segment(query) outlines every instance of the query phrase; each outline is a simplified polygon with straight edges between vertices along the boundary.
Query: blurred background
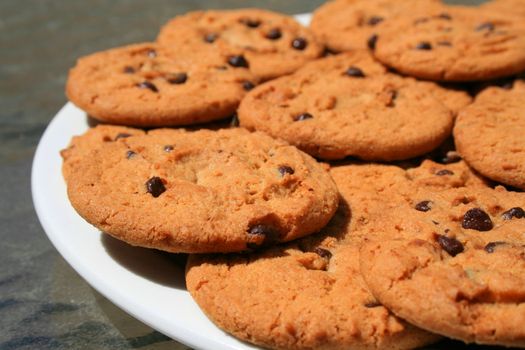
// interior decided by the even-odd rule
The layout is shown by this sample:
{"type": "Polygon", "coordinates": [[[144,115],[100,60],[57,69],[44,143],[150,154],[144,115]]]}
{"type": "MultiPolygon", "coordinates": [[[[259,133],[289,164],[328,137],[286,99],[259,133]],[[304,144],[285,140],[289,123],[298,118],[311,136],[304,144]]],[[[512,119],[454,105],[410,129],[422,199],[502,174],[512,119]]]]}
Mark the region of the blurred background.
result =
{"type": "MultiPolygon", "coordinates": [[[[1,0],[0,6],[0,257],[0,350],[27,349],[188,349],[131,317],[116,307],[93,289],[70,268],[47,239],[34,212],[30,190],[30,176],[32,157],[39,139],[56,112],[65,104],[64,85],[69,67],[73,66],[77,57],[100,50],[131,43],[154,40],[160,26],[173,16],[197,9],[253,7],[260,7],[290,14],[309,12],[324,2],[319,0],[253,1],[218,0],[180,1],[158,0],[101,0],[79,1],[55,0],[1,0]]],[[[446,1],[452,3],[475,4],[483,1],[446,1]]]]}

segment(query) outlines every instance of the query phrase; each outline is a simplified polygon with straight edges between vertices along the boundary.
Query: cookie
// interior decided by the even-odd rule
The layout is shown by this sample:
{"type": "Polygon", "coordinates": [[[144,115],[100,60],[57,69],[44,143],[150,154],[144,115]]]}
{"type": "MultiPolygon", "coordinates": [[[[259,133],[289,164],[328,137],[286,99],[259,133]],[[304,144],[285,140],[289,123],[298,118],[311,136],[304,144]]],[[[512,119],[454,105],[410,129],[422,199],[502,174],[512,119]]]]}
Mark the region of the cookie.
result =
{"type": "Polygon", "coordinates": [[[84,135],[74,139],[70,149],[64,151],[64,172],[69,198],[73,206],[84,219],[103,231],[130,244],[173,252],[227,252],[248,250],[275,243],[287,241],[316,232],[328,222],[337,208],[338,196],[336,187],[324,166],[294,147],[260,133],[250,133],[240,128],[215,131],[205,130],[191,132],[183,130],[160,129],[117,137],[121,128],[112,131],[110,125],[92,129],[84,135]],[[89,144],[92,150],[86,153],[81,143],[89,144]]]}
{"type": "Polygon", "coordinates": [[[408,349],[430,344],[439,338],[433,334],[421,331],[393,315],[368,292],[359,271],[359,248],[361,237],[353,235],[354,229],[367,222],[368,215],[367,211],[373,209],[377,192],[390,187],[409,185],[403,169],[392,166],[370,165],[351,165],[331,169],[331,173],[341,193],[341,203],[336,214],[327,227],[317,234],[283,245],[274,247],[249,255],[190,255],[186,272],[186,285],[192,296],[210,319],[219,327],[243,340],[271,349],[367,349],[377,348],[408,349]]]}
{"type": "Polygon", "coordinates": [[[240,9],[238,10],[228,10],[200,11],[192,12],[176,17],[166,24],[161,30],[157,40],[160,45],[177,50],[182,47],[189,47],[192,51],[201,52],[219,52],[226,56],[230,66],[237,67],[247,67],[254,75],[263,80],[270,79],[293,72],[305,63],[322,55],[324,47],[318,43],[311,32],[297,22],[291,17],[269,11],[258,9],[240,9]]]}
{"type": "Polygon", "coordinates": [[[225,118],[233,114],[249,87],[257,83],[257,79],[245,68],[232,68],[224,57],[210,53],[176,55],[152,43],[143,43],[113,49],[96,53],[79,59],[76,65],[69,73],[66,90],[68,98],[91,116],[102,121],[117,124],[144,126],[184,125],[205,122],[225,118]]]}
{"type": "Polygon", "coordinates": [[[274,137],[284,139],[310,154],[323,159],[341,159],[348,156],[354,156],[366,160],[390,161],[410,158],[431,151],[444,141],[451,132],[454,112],[444,105],[449,97],[457,109],[456,95],[465,96],[467,103],[471,101],[465,93],[451,90],[441,90],[437,98],[436,90],[441,88],[434,84],[390,74],[365,51],[356,51],[330,57],[310,63],[295,73],[263,84],[251,91],[243,100],[238,110],[240,125],[251,130],[258,130],[266,132],[274,137]]]}
{"type": "Polygon", "coordinates": [[[389,212],[381,223],[381,229],[384,235],[382,240],[372,240],[360,249],[360,263],[363,276],[373,295],[383,304],[397,315],[424,329],[467,342],[525,347],[525,238],[523,234],[525,230],[525,193],[509,192],[500,186],[495,189],[489,188],[463,188],[434,192],[420,192],[412,196],[412,206],[404,205],[389,212]]]}
{"type": "Polygon", "coordinates": [[[326,45],[330,50],[336,52],[349,51],[357,49],[366,49],[373,46],[377,29],[380,26],[390,19],[407,12],[420,11],[436,4],[440,4],[441,1],[431,0],[335,0],[326,3],[314,11],[310,27],[312,31],[320,41],[326,45]]]}
{"type": "Polygon", "coordinates": [[[208,317],[221,328],[244,340],[269,348],[282,349],[327,349],[412,348],[431,343],[437,339],[434,335],[423,332],[394,316],[369,293],[360,274],[358,263],[360,245],[372,235],[381,234],[371,229],[375,217],[408,200],[418,187],[436,191],[464,187],[475,188],[487,185],[462,162],[444,165],[425,160],[421,166],[406,171],[396,166],[372,164],[354,164],[330,168],[330,172],[340,191],[341,197],[339,209],[329,224],[318,233],[284,245],[272,247],[251,255],[190,255],[186,276],[187,288],[208,317]]]}
{"type": "Polygon", "coordinates": [[[454,134],[457,150],[470,165],[482,174],[496,181],[525,190],[525,82],[517,80],[512,87],[507,89],[496,87],[487,88],[477,96],[475,102],[460,113],[454,128],[454,134]]]}
{"type": "Polygon", "coordinates": [[[439,10],[431,9],[424,15],[420,13],[413,14],[407,13],[401,17],[393,18],[378,29],[374,53],[378,60],[402,73],[419,78],[441,81],[462,81],[485,80],[509,76],[525,70],[525,25],[515,17],[471,7],[443,7],[439,10]]]}
{"type": "Polygon", "coordinates": [[[99,125],[83,135],[73,137],[68,147],[60,152],[62,158],[65,160],[62,167],[63,177],[68,178],[71,172],[77,167],[84,157],[97,148],[103,147],[106,143],[114,141],[134,135],[142,135],[146,134],[143,130],[121,126],[99,125]]]}

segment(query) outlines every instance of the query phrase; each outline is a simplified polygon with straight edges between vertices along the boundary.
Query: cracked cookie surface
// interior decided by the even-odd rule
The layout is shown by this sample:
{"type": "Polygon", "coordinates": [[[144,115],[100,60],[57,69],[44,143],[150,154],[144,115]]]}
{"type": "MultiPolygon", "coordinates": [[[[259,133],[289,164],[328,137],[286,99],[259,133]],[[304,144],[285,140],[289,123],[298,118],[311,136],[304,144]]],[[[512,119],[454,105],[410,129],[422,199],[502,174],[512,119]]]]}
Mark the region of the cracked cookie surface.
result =
{"type": "Polygon", "coordinates": [[[98,126],[85,134],[74,138],[69,148],[63,151],[65,178],[71,203],[80,215],[99,229],[130,244],[173,252],[228,252],[255,249],[265,245],[286,241],[316,232],[328,222],[337,208],[338,196],[336,187],[324,166],[294,147],[260,133],[250,133],[240,128],[215,131],[204,130],[192,132],[182,130],[156,129],[146,133],[140,130],[109,126],[98,126]]]}
{"type": "Polygon", "coordinates": [[[214,53],[196,55],[192,53],[178,54],[165,49],[153,43],[141,43],[117,48],[92,54],[79,59],[75,67],[70,70],[66,88],[67,97],[75,104],[96,119],[109,123],[139,126],[155,126],[184,125],[207,122],[228,117],[234,114],[240,101],[247,91],[246,84],[255,85],[258,81],[245,67],[235,68],[228,66],[226,58],[214,53]]]}
{"type": "Polygon", "coordinates": [[[495,189],[489,188],[457,188],[439,192],[418,191],[410,196],[412,200],[386,214],[380,225],[383,240],[373,239],[361,248],[361,271],[368,286],[375,297],[395,314],[424,329],[467,342],[511,346],[525,346],[525,281],[525,211],[525,193],[509,192],[500,186],[495,189]]]}
{"type": "Polygon", "coordinates": [[[429,82],[421,82],[389,73],[365,51],[354,51],[312,62],[293,74],[262,84],[250,92],[241,103],[238,112],[240,125],[251,130],[265,131],[274,137],[284,139],[310,154],[323,159],[340,159],[351,155],[366,160],[382,160],[387,161],[405,159],[426,153],[438,146],[450,134],[456,109],[470,102],[470,97],[464,92],[447,90],[429,82]]]}
{"type": "Polygon", "coordinates": [[[518,80],[508,89],[496,87],[490,87],[480,93],[473,104],[464,109],[458,117],[454,129],[456,147],[465,160],[474,168],[482,174],[496,181],[525,190],[525,81],[518,80]]]}
{"type": "Polygon", "coordinates": [[[270,11],[258,9],[240,9],[238,10],[221,10],[191,12],[173,19],[162,28],[157,39],[159,44],[168,48],[177,49],[181,47],[189,48],[197,52],[218,52],[228,57],[231,65],[236,66],[245,66],[257,77],[263,80],[270,79],[293,72],[305,63],[318,57],[323,53],[323,46],[317,42],[310,30],[297,22],[292,17],[270,11]]]}

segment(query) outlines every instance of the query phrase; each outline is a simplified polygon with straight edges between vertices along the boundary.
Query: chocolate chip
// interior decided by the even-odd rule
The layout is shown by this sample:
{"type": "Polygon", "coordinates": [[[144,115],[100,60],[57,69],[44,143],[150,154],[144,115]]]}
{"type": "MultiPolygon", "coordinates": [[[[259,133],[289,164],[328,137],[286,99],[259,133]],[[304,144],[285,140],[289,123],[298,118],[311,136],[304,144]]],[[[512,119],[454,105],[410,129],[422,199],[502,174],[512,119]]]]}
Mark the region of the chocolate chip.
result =
{"type": "Polygon", "coordinates": [[[514,207],[506,211],[502,214],[502,218],[505,220],[510,220],[514,217],[515,218],[524,218],[525,216],[525,211],[520,207],[514,207]]]}
{"type": "Polygon", "coordinates": [[[450,175],[454,175],[454,172],[450,170],[446,169],[444,169],[437,171],[435,174],[435,175],[440,176],[450,175]]]}
{"type": "Polygon", "coordinates": [[[151,178],[147,181],[145,185],[146,185],[147,192],[149,192],[152,196],[156,198],[160,196],[166,189],[163,182],[161,178],[156,176],[151,178]]]}
{"type": "Polygon", "coordinates": [[[376,25],[384,20],[384,18],[379,16],[373,16],[371,17],[370,17],[367,23],[371,26],[375,26],[376,25]]]}
{"type": "Polygon", "coordinates": [[[187,74],[183,72],[179,73],[178,73],[171,76],[167,79],[169,83],[174,84],[182,84],[186,82],[188,77],[187,78],[187,74]]]}
{"type": "Polygon", "coordinates": [[[473,229],[479,231],[488,231],[493,228],[493,224],[489,216],[486,212],[479,208],[474,208],[467,211],[464,215],[462,222],[462,227],[466,229],[473,229]]]}
{"type": "Polygon", "coordinates": [[[250,28],[256,28],[260,26],[261,22],[258,20],[256,20],[244,18],[245,19],[241,19],[240,22],[250,28]]]}
{"type": "Polygon", "coordinates": [[[153,49],[150,49],[147,53],[148,57],[153,58],[157,56],[157,52],[153,49]]]}
{"type": "Polygon", "coordinates": [[[238,116],[237,114],[234,114],[231,119],[230,123],[230,127],[238,127],[240,125],[239,121],[238,116]]]}
{"type": "Polygon", "coordinates": [[[133,151],[129,150],[126,153],[126,158],[129,159],[135,156],[137,154],[133,151]]]}
{"type": "Polygon", "coordinates": [[[280,29],[278,28],[274,28],[267,32],[267,33],[265,37],[268,39],[272,40],[276,40],[282,37],[282,34],[280,29]]]}
{"type": "Polygon", "coordinates": [[[258,224],[253,226],[248,230],[247,234],[248,238],[247,247],[250,249],[255,249],[277,240],[278,233],[273,227],[266,225],[262,224],[258,224]]]}
{"type": "Polygon", "coordinates": [[[175,148],[171,145],[165,145],[163,149],[166,152],[170,152],[175,148]]]}
{"type": "Polygon", "coordinates": [[[415,205],[415,209],[419,211],[425,212],[429,211],[432,207],[433,202],[428,200],[427,200],[419,202],[415,205]]]}
{"type": "Polygon", "coordinates": [[[475,31],[482,31],[484,30],[493,31],[495,28],[494,24],[490,22],[486,22],[481,24],[475,28],[475,31]]]}
{"type": "Polygon", "coordinates": [[[148,81],[145,81],[138,84],[137,83],[137,87],[144,89],[145,88],[157,93],[158,92],[158,88],[152,83],[148,81]]]}
{"type": "Polygon", "coordinates": [[[378,37],[378,35],[376,34],[374,34],[370,36],[367,41],[367,45],[369,49],[373,50],[375,49],[378,37]]]}
{"type": "Polygon", "coordinates": [[[243,55],[233,55],[235,56],[230,56],[228,59],[228,64],[229,64],[234,67],[244,67],[248,68],[249,67],[249,63],[248,62],[243,55]]]}
{"type": "Polygon", "coordinates": [[[321,257],[325,259],[329,259],[332,257],[332,253],[330,251],[323,248],[318,247],[313,250],[314,254],[315,253],[321,257]]]}
{"type": "Polygon", "coordinates": [[[440,46],[446,46],[451,47],[452,45],[452,43],[448,41],[440,41],[436,43],[440,46]]]}
{"type": "Polygon", "coordinates": [[[244,90],[248,91],[252,90],[255,86],[255,84],[250,81],[244,81],[242,84],[244,90]]]}
{"type": "Polygon", "coordinates": [[[208,43],[213,43],[218,37],[218,35],[214,33],[209,33],[204,36],[203,40],[208,43]]]}
{"type": "Polygon", "coordinates": [[[296,38],[292,41],[291,46],[295,49],[299,50],[303,50],[307,47],[308,43],[306,39],[299,37],[297,38],[296,38]]]}
{"type": "Polygon", "coordinates": [[[378,307],[383,305],[377,301],[370,301],[372,302],[368,302],[363,305],[367,308],[373,308],[378,307]]]}
{"type": "Polygon", "coordinates": [[[452,20],[452,18],[449,14],[445,13],[442,13],[440,14],[439,15],[435,17],[437,18],[447,20],[452,20]]]}
{"type": "Polygon", "coordinates": [[[505,242],[500,241],[496,241],[494,242],[489,242],[484,248],[484,250],[488,253],[493,253],[496,247],[496,246],[505,244],[505,242]]]}
{"type": "Polygon", "coordinates": [[[326,57],[331,56],[336,54],[336,52],[332,50],[328,49],[330,48],[325,48],[323,52],[323,53],[322,57],[326,57]]]}
{"type": "Polygon", "coordinates": [[[122,138],[126,138],[131,136],[131,134],[125,133],[120,133],[116,135],[114,139],[114,141],[115,141],[122,138]]]}
{"type": "Polygon", "coordinates": [[[453,163],[457,162],[461,160],[461,156],[455,151],[448,151],[444,157],[441,160],[442,163],[447,164],[453,163]]]}
{"type": "Polygon", "coordinates": [[[464,247],[462,243],[456,239],[454,238],[450,238],[446,236],[442,235],[437,235],[437,241],[443,250],[444,250],[450,255],[454,257],[455,256],[460,253],[464,251],[464,247]]]}
{"type": "Polygon", "coordinates": [[[124,66],[123,72],[127,74],[131,74],[135,73],[135,69],[134,68],[130,66],[126,66],[125,68],[124,66]]]}
{"type": "Polygon", "coordinates": [[[294,170],[292,167],[286,165],[283,165],[279,166],[278,170],[281,175],[281,176],[285,176],[286,174],[290,174],[290,175],[294,174],[295,171],[294,170]]]}
{"type": "Polygon", "coordinates": [[[432,45],[428,42],[421,42],[416,45],[416,49],[421,50],[430,50],[432,49],[432,45]]]}
{"type": "Polygon", "coordinates": [[[294,119],[294,121],[303,121],[308,119],[312,119],[314,117],[309,113],[304,113],[297,115],[294,119]]]}
{"type": "Polygon", "coordinates": [[[363,71],[359,68],[354,66],[350,66],[346,71],[346,75],[353,77],[357,77],[361,78],[366,76],[365,75],[363,71]]]}

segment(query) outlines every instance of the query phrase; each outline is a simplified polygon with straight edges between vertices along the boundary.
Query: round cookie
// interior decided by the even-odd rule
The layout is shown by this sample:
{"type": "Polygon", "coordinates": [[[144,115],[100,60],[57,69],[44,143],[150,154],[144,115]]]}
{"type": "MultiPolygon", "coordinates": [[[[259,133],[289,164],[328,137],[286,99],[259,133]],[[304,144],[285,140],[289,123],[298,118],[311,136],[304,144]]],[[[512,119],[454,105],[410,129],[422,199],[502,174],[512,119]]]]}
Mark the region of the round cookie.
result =
{"type": "Polygon", "coordinates": [[[354,229],[365,223],[368,217],[367,211],[372,209],[380,190],[391,187],[409,185],[404,170],[393,166],[369,165],[350,165],[331,169],[331,173],[341,193],[341,203],[336,214],[329,224],[320,233],[283,245],[274,247],[249,255],[190,255],[186,272],[186,285],[192,296],[211,320],[224,330],[243,340],[271,349],[372,349],[376,348],[409,349],[432,343],[439,338],[435,335],[419,330],[393,315],[373,298],[367,290],[359,271],[359,246],[361,238],[353,235],[354,229]]]}
{"type": "Polygon", "coordinates": [[[335,52],[349,51],[357,49],[365,49],[373,47],[376,29],[390,19],[407,12],[411,12],[425,10],[430,6],[441,3],[436,0],[333,0],[324,4],[314,11],[310,27],[312,31],[320,41],[324,43],[329,49],[335,52]]]}
{"type": "Polygon", "coordinates": [[[294,147],[260,133],[250,133],[240,128],[215,131],[204,130],[193,132],[182,130],[159,129],[126,137],[106,139],[95,134],[107,134],[110,126],[94,128],[74,140],[71,148],[63,153],[68,196],[73,206],[84,219],[106,233],[134,245],[174,252],[229,252],[253,249],[270,244],[287,241],[316,232],[328,222],[337,208],[338,194],[334,183],[324,166],[294,147]],[[75,154],[83,137],[86,144],[92,140],[102,140],[101,144],[95,145],[91,151],[83,154],[75,154]]]}
{"type": "Polygon", "coordinates": [[[403,205],[389,212],[377,226],[384,234],[381,240],[373,240],[361,247],[360,262],[362,274],[373,295],[397,315],[424,329],[467,342],[525,347],[525,242],[525,212],[525,193],[507,192],[502,186],[495,188],[459,188],[439,192],[420,191],[411,196],[412,205],[403,205]]]}
{"type": "Polygon", "coordinates": [[[496,87],[487,88],[477,96],[474,103],[463,110],[458,116],[454,130],[455,143],[458,151],[469,164],[482,174],[494,180],[525,190],[525,82],[517,80],[512,87],[508,89],[496,87]]]}
{"type": "Polygon", "coordinates": [[[354,156],[362,159],[387,161],[405,159],[429,152],[443,142],[451,132],[454,113],[444,105],[447,99],[443,95],[448,95],[455,102],[457,93],[466,96],[463,92],[442,89],[438,100],[436,93],[437,85],[427,82],[420,82],[385,72],[385,68],[374,60],[366,51],[356,51],[322,59],[308,64],[294,74],[265,83],[252,90],[243,100],[238,110],[240,125],[249,129],[264,131],[275,137],[284,139],[310,154],[325,159],[341,159],[348,156],[354,156]]]}
{"type": "Polygon", "coordinates": [[[96,53],[79,59],[75,67],[70,70],[66,88],[68,98],[91,116],[102,121],[117,124],[149,126],[184,125],[210,121],[228,117],[234,113],[240,101],[250,87],[257,83],[257,79],[245,68],[235,68],[228,66],[225,58],[214,53],[196,55],[191,53],[177,55],[152,43],[143,43],[113,49],[96,53]]]}
{"type": "Polygon", "coordinates": [[[264,81],[293,72],[305,63],[322,55],[324,47],[317,42],[311,32],[297,22],[291,17],[269,11],[258,9],[240,9],[234,10],[195,11],[174,18],[161,29],[157,41],[160,45],[177,50],[184,47],[196,52],[219,52],[226,55],[231,65],[248,67],[253,74],[264,81]]]}
{"type": "Polygon", "coordinates": [[[425,13],[407,14],[394,18],[378,28],[374,54],[378,60],[402,73],[419,78],[441,81],[462,81],[485,80],[509,76],[525,70],[525,26],[518,18],[472,7],[448,7],[444,6],[439,9],[430,9],[425,13]]]}

